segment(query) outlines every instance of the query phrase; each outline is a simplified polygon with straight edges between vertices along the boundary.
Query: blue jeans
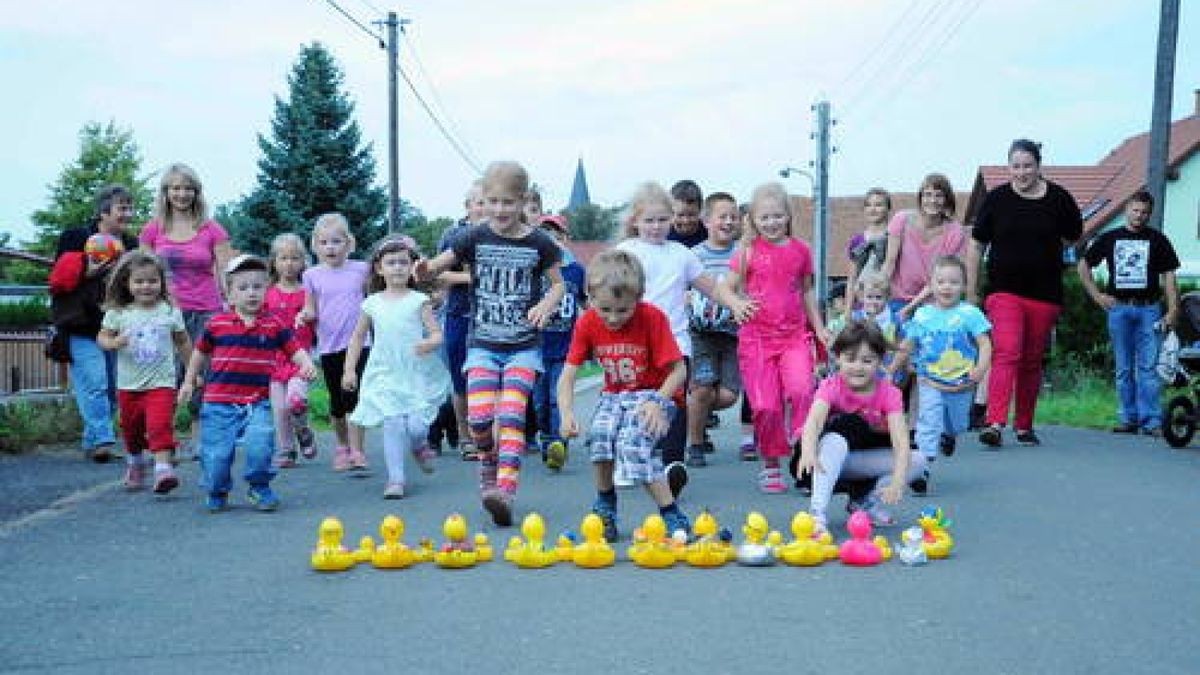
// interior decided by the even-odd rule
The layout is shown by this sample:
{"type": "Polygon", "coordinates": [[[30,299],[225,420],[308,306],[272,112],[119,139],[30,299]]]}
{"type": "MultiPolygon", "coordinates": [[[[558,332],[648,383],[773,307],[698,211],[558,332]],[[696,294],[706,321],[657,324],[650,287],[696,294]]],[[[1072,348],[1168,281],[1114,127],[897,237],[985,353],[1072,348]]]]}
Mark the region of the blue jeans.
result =
{"type": "Polygon", "coordinates": [[[94,338],[71,334],[69,338],[69,349],[72,360],[70,374],[78,410],[83,422],[82,446],[85,451],[94,449],[99,446],[114,444],[116,440],[113,424],[113,413],[116,407],[116,353],[103,351],[94,338]]]}
{"type": "Polygon", "coordinates": [[[243,477],[252,487],[267,487],[276,474],[271,462],[275,452],[275,433],[269,398],[250,404],[241,404],[205,402],[201,407],[200,452],[204,487],[212,494],[227,494],[232,487],[231,472],[235,447],[240,443],[246,453],[243,477]]]}
{"type": "Polygon", "coordinates": [[[557,395],[557,385],[566,361],[559,359],[544,359],[543,363],[544,369],[537,379],[534,390],[534,405],[537,416],[537,427],[540,431],[542,447],[555,440],[560,440],[560,416],[557,395]]]}
{"type": "Polygon", "coordinates": [[[936,459],[939,449],[940,440],[943,433],[954,438],[969,427],[969,415],[975,392],[973,388],[956,392],[941,391],[922,379],[918,386],[919,405],[915,439],[923,456],[928,459],[936,459]]]}
{"type": "Polygon", "coordinates": [[[1159,305],[1140,305],[1118,304],[1108,311],[1108,326],[1114,351],[1115,371],[1115,383],[1118,401],[1118,423],[1138,425],[1147,430],[1160,428],[1162,423],[1160,401],[1161,383],[1155,370],[1160,342],[1154,325],[1162,318],[1162,311],[1159,305]]]}

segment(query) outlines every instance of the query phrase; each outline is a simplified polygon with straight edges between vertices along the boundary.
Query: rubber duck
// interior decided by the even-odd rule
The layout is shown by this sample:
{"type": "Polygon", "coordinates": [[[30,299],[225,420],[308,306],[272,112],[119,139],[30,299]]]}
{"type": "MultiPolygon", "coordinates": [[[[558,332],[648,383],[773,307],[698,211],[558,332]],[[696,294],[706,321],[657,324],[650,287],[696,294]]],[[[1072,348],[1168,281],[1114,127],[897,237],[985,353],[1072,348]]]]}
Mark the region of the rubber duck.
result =
{"type": "Polygon", "coordinates": [[[461,514],[450,514],[443,523],[443,532],[447,539],[432,555],[434,563],[443,568],[455,569],[471,567],[477,563],[478,556],[471,543],[466,540],[468,531],[467,522],[461,514]]]}
{"type": "Polygon", "coordinates": [[[521,532],[524,538],[514,537],[510,540],[509,545],[505,552],[505,559],[521,568],[544,568],[558,562],[558,554],[556,549],[545,547],[545,522],[538,513],[530,513],[523,520],[521,527],[521,532]]]}
{"type": "Polygon", "coordinates": [[[634,531],[633,543],[628,550],[628,556],[638,566],[655,569],[672,567],[678,560],[677,546],[674,539],[668,539],[666,531],[666,523],[660,515],[654,514],[647,517],[640,528],[634,531]]]}
{"type": "Polygon", "coordinates": [[[856,566],[870,566],[878,564],[884,560],[883,552],[877,544],[871,540],[872,526],[869,515],[864,511],[857,511],[850,516],[846,526],[852,538],[842,544],[839,550],[839,556],[844,564],[856,566]]]}
{"type": "Polygon", "coordinates": [[[493,549],[487,536],[481,532],[474,535],[474,545],[478,562],[489,562],[493,560],[493,549]]]}
{"type": "Polygon", "coordinates": [[[766,516],[756,511],[748,514],[746,521],[742,529],[745,540],[736,548],[736,559],[739,564],[750,566],[767,566],[775,563],[775,548],[768,543],[768,538],[771,534],[766,516]]]}
{"type": "Polygon", "coordinates": [[[954,546],[954,542],[948,530],[952,523],[945,516],[941,508],[931,505],[922,509],[918,518],[918,523],[923,532],[923,547],[929,559],[944,559],[950,555],[954,546]]]}
{"type": "Polygon", "coordinates": [[[433,562],[433,558],[435,550],[434,541],[428,537],[424,537],[419,540],[416,552],[417,560],[415,561],[424,563],[433,562]]]}
{"type": "Polygon", "coordinates": [[[697,567],[709,568],[722,566],[734,558],[735,553],[729,540],[731,536],[727,533],[722,537],[717,519],[707,510],[703,510],[697,517],[693,525],[693,541],[687,545],[684,552],[683,559],[687,564],[697,567]]]}
{"type": "Polygon", "coordinates": [[[382,569],[400,569],[408,567],[420,561],[420,555],[401,542],[405,527],[403,522],[398,516],[388,515],[382,521],[379,528],[381,543],[376,547],[371,560],[374,567],[382,569]]]}
{"type": "Polygon", "coordinates": [[[883,535],[878,535],[873,538],[874,544],[879,548],[883,561],[890,561],[893,556],[893,551],[890,543],[883,535]]]}
{"type": "Polygon", "coordinates": [[[901,534],[901,543],[897,550],[897,556],[901,563],[912,566],[923,565],[929,561],[923,545],[923,538],[924,532],[920,526],[906,528],[901,534]]]}
{"type": "Polygon", "coordinates": [[[353,555],[356,563],[366,563],[371,561],[376,547],[374,540],[371,536],[367,535],[361,538],[359,544],[358,548],[353,551],[353,555]]]}
{"type": "Polygon", "coordinates": [[[589,513],[583,520],[580,527],[583,540],[575,546],[572,552],[572,560],[576,566],[587,568],[601,568],[613,565],[615,561],[615,551],[603,537],[604,527],[602,519],[596,513],[589,513]]]}
{"type": "Polygon", "coordinates": [[[318,571],[334,572],[348,570],[356,564],[355,556],[342,545],[344,530],[342,523],[337,518],[327,517],[321,522],[318,532],[318,541],[310,560],[312,568],[318,571]]]}
{"type": "Polygon", "coordinates": [[[555,551],[559,562],[572,562],[574,555],[575,539],[573,533],[568,532],[564,532],[557,537],[555,551]]]}
{"type": "Polygon", "coordinates": [[[794,540],[777,548],[777,556],[787,564],[795,566],[816,566],[838,557],[838,551],[827,532],[822,532],[820,536],[814,537],[815,521],[809,513],[801,511],[794,515],[790,525],[794,540]]]}

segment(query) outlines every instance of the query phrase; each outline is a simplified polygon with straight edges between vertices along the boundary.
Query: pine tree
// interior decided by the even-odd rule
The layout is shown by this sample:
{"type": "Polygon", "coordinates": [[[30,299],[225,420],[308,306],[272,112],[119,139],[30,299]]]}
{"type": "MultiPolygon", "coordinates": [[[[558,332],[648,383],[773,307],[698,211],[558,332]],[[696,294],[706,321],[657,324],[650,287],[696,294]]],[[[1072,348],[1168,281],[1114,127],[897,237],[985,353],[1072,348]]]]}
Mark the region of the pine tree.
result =
{"type": "Polygon", "coordinates": [[[233,212],[239,215],[230,225],[237,248],[263,253],[276,233],[295,232],[308,239],[315,217],[336,210],[347,217],[361,252],[386,232],[387,197],[381,187],[374,185],[375,165],[370,144],[362,145],[358,123],[353,119],[354,105],[341,89],[343,75],[330,53],[318,42],[304,47],[288,79],[289,93],[286,101],[276,97],[271,139],[259,134],[258,143],[262,153],[256,187],[233,212]]]}
{"type": "Polygon", "coordinates": [[[49,186],[50,194],[48,207],[32,213],[31,218],[37,229],[35,239],[27,245],[28,250],[45,255],[53,255],[60,234],[66,229],[88,225],[95,215],[95,196],[100,189],[110,184],[120,184],[130,189],[134,196],[134,223],[140,224],[147,220],[152,207],[153,193],[147,186],[148,179],[136,177],[141,165],[140,150],[134,141],[132,131],[118,127],[113,120],[104,125],[97,122],[89,122],[80,130],[80,154],[76,160],[64,168],[55,182],[49,186]]]}

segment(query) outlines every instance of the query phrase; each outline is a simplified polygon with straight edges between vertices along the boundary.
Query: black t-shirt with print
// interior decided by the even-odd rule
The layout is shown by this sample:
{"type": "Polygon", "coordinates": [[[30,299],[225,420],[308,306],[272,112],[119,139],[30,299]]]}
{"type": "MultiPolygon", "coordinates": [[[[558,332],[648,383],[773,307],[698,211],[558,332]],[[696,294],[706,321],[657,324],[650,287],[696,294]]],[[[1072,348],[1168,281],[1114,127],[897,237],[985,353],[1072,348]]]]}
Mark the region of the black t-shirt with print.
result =
{"type": "Polygon", "coordinates": [[[1105,261],[1107,267],[1108,279],[1105,292],[1120,301],[1138,301],[1145,302],[1157,300],[1160,294],[1160,274],[1178,269],[1180,262],[1174,249],[1168,238],[1159,231],[1146,227],[1139,228],[1136,232],[1126,227],[1120,227],[1105,232],[1094,239],[1088,248],[1084,259],[1092,268],[1105,261]]]}

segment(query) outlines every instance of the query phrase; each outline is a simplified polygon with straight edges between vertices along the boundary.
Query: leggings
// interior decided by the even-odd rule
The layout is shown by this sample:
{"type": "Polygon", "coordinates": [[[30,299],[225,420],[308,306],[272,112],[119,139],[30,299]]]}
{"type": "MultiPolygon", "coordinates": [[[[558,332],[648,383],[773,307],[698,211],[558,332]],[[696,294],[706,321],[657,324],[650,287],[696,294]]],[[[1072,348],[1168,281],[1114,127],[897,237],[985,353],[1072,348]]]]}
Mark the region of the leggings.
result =
{"type": "Polygon", "coordinates": [[[508,365],[501,370],[477,366],[468,368],[467,375],[468,421],[472,438],[480,454],[480,485],[482,492],[496,488],[510,495],[515,495],[518,487],[521,457],[525,447],[525,432],[526,412],[537,372],[531,368],[508,365]]]}
{"type": "Polygon", "coordinates": [[[776,459],[789,456],[792,452],[791,443],[798,439],[811,402],[813,391],[813,364],[810,346],[806,336],[759,336],[744,329],[740,334],[738,354],[745,391],[752,407],[755,437],[764,460],[776,459]]]}
{"type": "Polygon", "coordinates": [[[383,448],[389,483],[405,483],[405,455],[420,447],[424,443],[428,427],[415,415],[402,413],[386,418],[383,422],[383,448]]]}
{"type": "MultiPolygon", "coordinates": [[[[840,480],[848,481],[873,480],[874,485],[869,498],[878,498],[878,491],[890,484],[894,465],[894,454],[892,448],[882,448],[851,451],[849,442],[843,434],[830,432],[823,435],[818,443],[818,461],[822,469],[814,472],[810,510],[815,515],[825,515],[835,485],[840,480]]],[[[926,458],[918,451],[911,451],[905,482],[910,483],[926,470],[926,458]]]]}

